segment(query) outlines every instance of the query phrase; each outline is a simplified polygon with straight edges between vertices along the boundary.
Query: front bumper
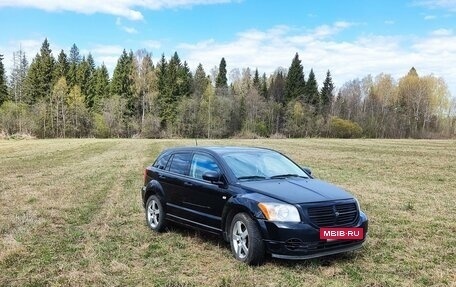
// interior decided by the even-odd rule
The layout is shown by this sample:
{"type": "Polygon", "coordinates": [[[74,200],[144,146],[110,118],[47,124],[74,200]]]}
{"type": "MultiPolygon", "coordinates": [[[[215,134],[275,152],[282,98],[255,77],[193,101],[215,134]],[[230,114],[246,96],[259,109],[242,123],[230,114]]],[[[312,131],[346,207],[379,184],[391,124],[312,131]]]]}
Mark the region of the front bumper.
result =
{"type": "Polygon", "coordinates": [[[359,240],[340,240],[334,241],[320,240],[319,228],[306,223],[271,222],[266,220],[258,220],[263,237],[264,242],[268,253],[277,258],[290,259],[307,259],[336,254],[355,250],[361,248],[367,236],[368,228],[368,220],[365,214],[361,212],[356,223],[350,227],[358,227],[363,228],[364,234],[363,239],[359,240]]]}

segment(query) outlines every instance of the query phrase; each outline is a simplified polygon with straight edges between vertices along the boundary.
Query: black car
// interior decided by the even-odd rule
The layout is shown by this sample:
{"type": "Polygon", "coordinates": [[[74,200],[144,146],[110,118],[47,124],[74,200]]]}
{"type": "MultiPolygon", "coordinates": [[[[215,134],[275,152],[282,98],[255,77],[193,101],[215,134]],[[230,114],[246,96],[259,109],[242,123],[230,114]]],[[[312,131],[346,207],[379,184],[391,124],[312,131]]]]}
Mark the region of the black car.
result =
{"type": "Polygon", "coordinates": [[[183,147],[169,149],[161,153],[152,165],[145,169],[144,178],[145,185],[141,190],[142,198],[146,213],[147,224],[155,231],[163,230],[167,220],[220,235],[229,242],[235,258],[249,264],[261,264],[266,253],[278,258],[291,259],[307,259],[354,250],[361,247],[367,235],[368,219],[360,209],[358,201],[350,194],[338,187],[313,178],[309,169],[301,167],[279,152],[263,148],[239,147],[183,147]],[[337,237],[350,228],[363,231],[357,238],[337,237]],[[338,236],[331,239],[330,234],[338,236]]]}

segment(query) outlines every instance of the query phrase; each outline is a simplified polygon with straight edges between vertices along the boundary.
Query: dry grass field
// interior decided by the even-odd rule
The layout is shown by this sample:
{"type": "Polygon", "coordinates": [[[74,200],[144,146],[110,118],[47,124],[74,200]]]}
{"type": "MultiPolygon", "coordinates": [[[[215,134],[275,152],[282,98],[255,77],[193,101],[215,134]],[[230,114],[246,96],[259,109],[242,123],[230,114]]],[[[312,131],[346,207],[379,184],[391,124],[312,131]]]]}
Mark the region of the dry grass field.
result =
{"type": "Polygon", "coordinates": [[[199,145],[243,145],[264,146],[280,150],[300,163],[311,167],[315,176],[346,188],[356,195],[370,220],[369,237],[364,249],[352,253],[305,261],[288,261],[268,259],[264,265],[254,268],[239,263],[232,258],[228,245],[218,238],[172,225],[169,231],[161,234],[151,232],[146,225],[139,192],[144,167],[152,162],[160,151],[169,146],[194,144],[193,140],[146,140],[118,139],[107,140],[87,139],[49,140],[0,141],[0,286],[456,286],[456,141],[400,140],[346,140],[324,139],[270,140],[199,140],[199,145]]]}

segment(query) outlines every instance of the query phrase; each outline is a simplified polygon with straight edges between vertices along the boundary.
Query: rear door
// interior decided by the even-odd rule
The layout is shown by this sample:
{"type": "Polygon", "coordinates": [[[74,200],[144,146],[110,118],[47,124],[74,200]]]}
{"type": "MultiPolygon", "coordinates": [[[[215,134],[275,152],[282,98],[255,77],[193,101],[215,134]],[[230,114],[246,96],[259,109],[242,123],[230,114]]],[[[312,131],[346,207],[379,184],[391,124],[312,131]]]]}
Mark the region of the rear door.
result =
{"type": "Polygon", "coordinates": [[[177,152],[172,155],[166,166],[164,171],[158,173],[158,177],[164,191],[166,199],[166,203],[167,213],[170,215],[175,215],[180,217],[185,215],[182,209],[183,196],[187,192],[186,189],[185,181],[187,177],[192,156],[192,152],[177,152]]]}

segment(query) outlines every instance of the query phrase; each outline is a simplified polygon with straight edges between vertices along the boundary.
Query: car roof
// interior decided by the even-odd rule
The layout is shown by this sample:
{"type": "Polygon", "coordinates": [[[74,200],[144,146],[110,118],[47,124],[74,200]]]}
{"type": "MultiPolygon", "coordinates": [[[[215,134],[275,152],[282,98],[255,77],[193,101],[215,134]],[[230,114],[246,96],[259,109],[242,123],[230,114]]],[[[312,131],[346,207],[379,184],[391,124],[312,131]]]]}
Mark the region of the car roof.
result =
{"type": "Polygon", "coordinates": [[[242,146],[189,146],[185,147],[176,147],[168,149],[167,150],[168,152],[189,151],[201,151],[212,152],[220,155],[228,153],[237,152],[245,152],[272,151],[271,149],[258,147],[242,146]]]}

